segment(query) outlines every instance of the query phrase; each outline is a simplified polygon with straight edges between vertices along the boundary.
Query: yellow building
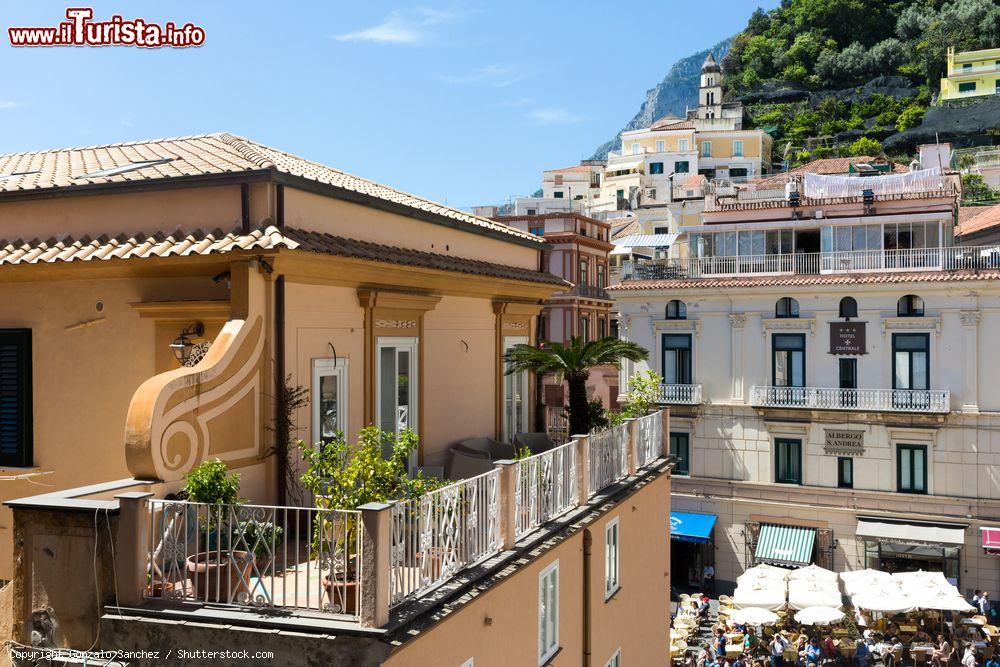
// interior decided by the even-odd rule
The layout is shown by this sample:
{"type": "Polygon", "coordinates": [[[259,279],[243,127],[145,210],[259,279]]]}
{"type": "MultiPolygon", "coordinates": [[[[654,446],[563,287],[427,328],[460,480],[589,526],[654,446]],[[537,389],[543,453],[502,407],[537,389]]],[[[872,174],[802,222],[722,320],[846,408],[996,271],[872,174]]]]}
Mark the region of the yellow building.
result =
{"type": "Polygon", "coordinates": [[[955,53],[954,47],[949,47],[947,57],[947,76],[941,79],[940,101],[1000,94],[1000,48],[955,53]]]}

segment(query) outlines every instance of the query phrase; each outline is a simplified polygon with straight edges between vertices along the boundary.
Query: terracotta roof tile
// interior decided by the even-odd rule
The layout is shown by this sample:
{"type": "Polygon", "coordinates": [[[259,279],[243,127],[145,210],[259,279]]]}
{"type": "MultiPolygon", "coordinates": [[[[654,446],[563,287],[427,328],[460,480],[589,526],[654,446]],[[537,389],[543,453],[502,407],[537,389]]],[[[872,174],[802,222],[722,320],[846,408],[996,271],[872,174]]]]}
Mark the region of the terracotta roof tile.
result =
{"type": "Polygon", "coordinates": [[[670,116],[665,116],[653,122],[648,129],[653,130],[691,130],[696,129],[694,122],[688,120],[670,116]]]}
{"type": "Polygon", "coordinates": [[[400,265],[412,266],[477,275],[566,286],[571,284],[551,273],[475,260],[346,238],[325,233],[294,229],[285,229],[286,236],[297,244],[296,249],[400,265]]]}
{"type": "Polygon", "coordinates": [[[955,229],[955,236],[958,237],[986,230],[1000,225],[1000,204],[991,206],[960,207],[958,213],[958,224],[955,229]]]}
{"type": "Polygon", "coordinates": [[[474,229],[490,230],[537,243],[537,237],[500,223],[436,203],[396,189],[227,133],[218,133],[185,137],[0,155],[0,192],[22,192],[92,184],[120,183],[265,170],[271,170],[354,192],[466,224],[474,229]],[[133,165],[138,162],[151,162],[137,168],[105,175],[94,174],[100,171],[133,165]]]}
{"type": "Polygon", "coordinates": [[[584,165],[578,165],[562,168],[552,169],[546,170],[545,169],[546,173],[582,173],[591,171],[591,167],[584,165]]]}
{"type": "Polygon", "coordinates": [[[1000,280],[1000,267],[999,269],[911,272],[853,273],[839,274],[772,276],[751,276],[709,279],[676,279],[625,281],[608,288],[609,291],[628,291],[651,290],[753,288],[760,287],[783,286],[793,287],[800,286],[873,284],[890,284],[910,282],[955,282],[977,280],[1000,280]]]}
{"type": "Polygon", "coordinates": [[[553,274],[476,260],[385,245],[296,229],[280,230],[273,225],[265,229],[243,234],[237,231],[227,233],[218,229],[210,231],[203,230],[164,232],[149,234],[73,238],[69,236],[46,239],[0,241],[0,266],[43,263],[138,259],[160,257],[221,254],[242,251],[279,250],[301,250],[399,265],[420,267],[460,273],[564,286],[571,284],[553,274]]]}

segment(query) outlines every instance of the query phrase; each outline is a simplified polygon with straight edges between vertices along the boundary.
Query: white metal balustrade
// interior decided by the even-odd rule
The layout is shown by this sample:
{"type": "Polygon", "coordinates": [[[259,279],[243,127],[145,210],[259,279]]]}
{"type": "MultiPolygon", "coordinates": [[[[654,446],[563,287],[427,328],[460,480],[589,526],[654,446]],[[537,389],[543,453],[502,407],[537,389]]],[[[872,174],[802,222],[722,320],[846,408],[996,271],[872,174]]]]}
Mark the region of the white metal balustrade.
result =
{"type": "Polygon", "coordinates": [[[515,465],[515,494],[516,498],[515,535],[518,539],[537,527],[575,507],[577,503],[576,441],[572,441],[554,449],[517,461],[515,465]]]}
{"type": "Polygon", "coordinates": [[[589,477],[588,493],[591,495],[628,475],[628,452],[629,440],[627,423],[592,434],[589,438],[589,455],[588,459],[589,477]]]}
{"type": "Polygon", "coordinates": [[[191,502],[153,499],[147,503],[147,582],[145,598],[228,606],[323,611],[358,618],[360,609],[361,592],[364,582],[360,515],[358,511],[252,505],[213,505],[191,502]]]}
{"type": "Polygon", "coordinates": [[[395,606],[414,596],[424,593],[444,582],[462,569],[498,553],[502,545],[499,523],[499,469],[457,482],[410,500],[394,503],[391,509],[391,540],[390,605],[395,606]]]}
{"type": "Polygon", "coordinates": [[[622,267],[622,280],[647,280],[730,277],[734,276],[807,275],[864,272],[935,271],[1000,269],[1000,245],[985,246],[960,246],[924,248],[863,250],[858,251],[675,258],[639,261],[624,261],[622,267]]]}
{"type": "Polygon", "coordinates": [[[666,404],[673,404],[694,405],[702,403],[702,384],[666,384],[661,384],[658,398],[658,402],[666,404]]]}
{"type": "Polygon", "coordinates": [[[660,411],[637,419],[635,423],[636,433],[636,469],[641,469],[659,457],[662,451],[663,429],[663,419],[660,411]]]}
{"type": "Polygon", "coordinates": [[[832,410],[900,412],[921,413],[946,413],[950,411],[950,392],[946,390],[863,389],[850,389],[832,388],[753,386],[750,397],[751,405],[758,407],[796,408],[832,410]]]}

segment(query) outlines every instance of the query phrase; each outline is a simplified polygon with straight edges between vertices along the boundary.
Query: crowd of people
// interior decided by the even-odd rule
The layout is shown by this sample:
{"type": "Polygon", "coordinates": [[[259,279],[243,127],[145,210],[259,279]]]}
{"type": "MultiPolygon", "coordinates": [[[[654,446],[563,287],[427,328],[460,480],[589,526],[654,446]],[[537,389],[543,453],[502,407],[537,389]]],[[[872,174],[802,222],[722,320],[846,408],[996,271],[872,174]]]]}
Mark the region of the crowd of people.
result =
{"type": "MultiPolygon", "coordinates": [[[[840,633],[839,639],[827,628],[804,626],[793,628],[766,628],[762,629],[750,624],[734,623],[721,614],[714,622],[711,616],[711,601],[707,594],[687,599],[677,612],[696,617],[700,624],[711,627],[711,638],[695,650],[689,650],[680,660],[688,667],[869,667],[880,663],[884,667],[899,667],[920,662],[932,667],[946,667],[960,663],[962,667],[1000,667],[1000,662],[990,650],[988,658],[980,649],[992,638],[987,635],[981,622],[956,622],[946,627],[944,623],[934,624],[926,617],[921,617],[915,631],[904,633],[899,624],[890,619],[867,625],[859,613],[859,630],[863,628],[863,634],[852,641],[840,633]],[[839,645],[845,640],[852,650],[844,653],[839,645]],[[743,637],[737,645],[732,644],[732,637],[743,637]]],[[[982,615],[990,619],[991,603],[986,593],[977,591],[972,603],[982,615]]]]}

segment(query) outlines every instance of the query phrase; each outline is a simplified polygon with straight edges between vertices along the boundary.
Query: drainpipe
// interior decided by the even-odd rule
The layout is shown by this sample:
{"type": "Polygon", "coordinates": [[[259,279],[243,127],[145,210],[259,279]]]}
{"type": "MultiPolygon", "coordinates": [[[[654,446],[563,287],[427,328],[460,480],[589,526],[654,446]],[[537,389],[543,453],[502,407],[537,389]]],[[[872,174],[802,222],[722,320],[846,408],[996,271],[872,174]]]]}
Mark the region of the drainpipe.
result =
{"type": "Polygon", "coordinates": [[[240,185],[241,189],[241,233],[245,235],[250,233],[250,193],[249,184],[244,183],[240,185]]]}
{"type": "Polygon", "coordinates": [[[583,566],[583,667],[590,667],[592,651],[591,644],[591,571],[592,541],[592,536],[589,529],[584,529],[583,544],[584,549],[583,566]]]}
{"type": "MultiPolygon", "coordinates": [[[[274,303],[274,349],[275,417],[279,416],[284,409],[286,368],[285,361],[285,275],[279,275],[275,280],[274,303]]],[[[287,504],[287,472],[288,458],[282,450],[276,458],[277,489],[278,493],[277,505],[282,506],[287,504]]],[[[287,437],[289,434],[275,432],[275,437],[287,437]]]]}

